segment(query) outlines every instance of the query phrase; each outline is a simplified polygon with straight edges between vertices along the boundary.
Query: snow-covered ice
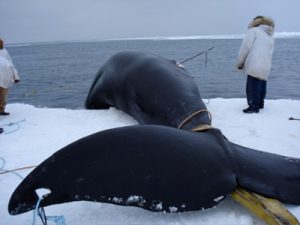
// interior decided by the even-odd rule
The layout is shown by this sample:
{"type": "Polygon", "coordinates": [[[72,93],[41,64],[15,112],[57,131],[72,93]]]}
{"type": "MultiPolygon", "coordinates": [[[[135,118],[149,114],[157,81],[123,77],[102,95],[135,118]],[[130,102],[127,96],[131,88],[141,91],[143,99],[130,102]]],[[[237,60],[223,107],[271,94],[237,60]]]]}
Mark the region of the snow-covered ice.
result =
{"type": "MultiPolygon", "coordinates": [[[[15,103],[7,105],[7,110],[12,115],[5,117],[0,117],[0,127],[4,128],[6,134],[0,134],[0,157],[7,161],[4,166],[6,170],[28,166],[37,165],[61,148],[70,143],[87,135],[106,129],[137,124],[134,119],[114,108],[106,110],[89,110],[81,109],[77,110],[52,108],[38,108],[25,104],[15,103]]],[[[300,101],[283,99],[279,100],[267,100],[264,109],[258,114],[243,114],[242,110],[246,105],[246,99],[217,99],[204,100],[212,116],[213,126],[219,128],[230,141],[247,147],[292,157],[300,158],[300,121],[294,120],[287,120],[291,117],[300,118],[300,101]]],[[[95,202],[74,202],[51,206],[45,208],[47,215],[64,215],[68,225],[77,225],[87,224],[91,225],[102,224],[171,224],[186,225],[195,224],[199,225],[216,224],[237,224],[241,225],[260,224],[265,224],[228,197],[216,207],[208,210],[173,214],[149,212],[140,208],[113,205],[95,202]]],[[[10,196],[20,182],[20,178],[13,173],[0,175],[0,225],[23,225],[32,224],[32,212],[14,216],[8,214],[7,207],[10,196]]],[[[287,205],[288,209],[300,220],[300,206],[287,205]]],[[[21,176],[26,176],[32,169],[18,171],[21,176]]],[[[38,219],[36,224],[42,224],[38,219]]],[[[49,222],[50,225],[55,223],[49,222]]],[[[0,160],[0,168],[2,163],[0,160]]]]}

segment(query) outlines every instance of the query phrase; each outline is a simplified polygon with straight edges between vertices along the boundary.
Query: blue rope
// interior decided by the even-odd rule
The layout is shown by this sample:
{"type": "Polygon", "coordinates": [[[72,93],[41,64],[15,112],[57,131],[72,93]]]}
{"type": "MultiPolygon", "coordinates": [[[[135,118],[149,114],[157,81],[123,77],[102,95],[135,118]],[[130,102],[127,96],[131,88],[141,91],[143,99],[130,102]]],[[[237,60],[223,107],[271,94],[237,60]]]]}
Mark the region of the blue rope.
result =
{"type": "Polygon", "coordinates": [[[20,125],[19,125],[20,123],[25,121],[25,119],[15,122],[11,122],[7,124],[4,124],[3,127],[10,127],[15,125],[16,126],[15,129],[14,129],[10,131],[5,131],[5,128],[4,130],[4,134],[10,134],[15,132],[19,130],[20,129],[20,125]]]}
{"type": "MultiPolygon", "coordinates": [[[[35,225],[36,217],[36,215],[39,215],[43,224],[46,225],[48,220],[51,221],[55,222],[58,225],[66,225],[64,216],[46,216],[43,207],[40,208],[39,205],[43,198],[39,198],[37,202],[36,206],[33,212],[33,223],[31,224],[35,225]]],[[[7,127],[14,126],[15,124],[16,128],[13,130],[8,132],[3,129],[1,128],[2,134],[3,130],[4,130],[4,134],[8,134],[13,133],[19,130],[20,128],[20,123],[25,121],[25,119],[15,122],[11,122],[7,124],[4,124],[3,127],[7,127]]],[[[2,171],[12,173],[19,177],[19,178],[23,180],[24,178],[18,173],[14,171],[5,170],[4,167],[6,163],[5,159],[1,157],[0,158],[1,162],[2,160],[2,165],[0,167],[0,171],[2,171]]]]}
{"type": "Polygon", "coordinates": [[[2,171],[12,173],[16,175],[17,176],[22,180],[24,179],[20,174],[14,171],[5,170],[4,167],[6,163],[5,159],[1,157],[0,158],[1,162],[2,160],[2,165],[0,167],[0,171],[2,171]]]}
{"type": "MultiPolygon", "coordinates": [[[[38,213],[38,208],[42,199],[43,198],[39,198],[37,202],[36,206],[33,212],[33,221],[32,225],[35,225],[36,217],[36,216],[38,213]]],[[[44,225],[44,222],[43,223],[44,225]]]]}
{"type": "MultiPolygon", "coordinates": [[[[46,225],[48,220],[56,223],[56,225],[66,225],[65,219],[64,216],[45,216],[45,212],[42,206],[40,209],[39,205],[43,198],[39,198],[37,202],[36,206],[33,212],[33,221],[32,225],[35,225],[36,217],[38,214],[41,219],[43,224],[46,225]]],[[[6,161],[4,158],[0,157],[0,161],[2,161],[2,164],[0,164],[0,171],[2,171],[12,173],[19,177],[22,181],[24,179],[19,173],[12,171],[4,169],[6,162],[6,161]]]]}
{"type": "Polygon", "coordinates": [[[40,202],[44,199],[39,197],[38,201],[37,202],[36,206],[33,212],[33,221],[32,225],[35,225],[36,217],[37,214],[40,218],[43,224],[43,225],[47,225],[47,221],[52,221],[56,223],[56,225],[66,225],[66,224],[64,216],[47,216],[46,217],[45,212],[43,207],[40,207],[40,202]]]}
{"type": "Polygon", "coordinates": [[[54,222],[58,225],[66,225],[65,219],[64,216],[48,216],[46,217],[48,221],[49,220],[50,220],[54,222]]]}

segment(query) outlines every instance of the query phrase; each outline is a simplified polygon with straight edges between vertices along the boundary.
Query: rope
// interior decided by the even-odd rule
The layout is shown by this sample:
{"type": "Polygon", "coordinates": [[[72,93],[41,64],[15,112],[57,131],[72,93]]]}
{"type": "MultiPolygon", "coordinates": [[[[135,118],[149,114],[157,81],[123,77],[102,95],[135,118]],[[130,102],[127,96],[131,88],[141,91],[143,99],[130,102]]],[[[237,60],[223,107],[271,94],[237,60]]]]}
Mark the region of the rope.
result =
{"type": "Polygon", "coordinates": [[[205,131],[209,129],[215,129],[210,125],[206,124],[202,124],[192,129],[193,132],[200,132],[205,131]]]}
{"type": "MultiPolygon", "coordinates": [[[[39,198],[35,208],[33,212],[33,223],[31,224],[35,225],[36,217],[37,214],[40,217],[43,224],[43,225],[47,225],[47,220],[52,221],[56,223],[58,225],[66,225],[64,216],[47,216],[46,217],[45,212],[43,207],[39,207],[40,203],[41,202],[43,198],[39,198]]],[[[23,180],[24,178],[18,173],[14,171],[16,171],[34,168],[37,166],[30,166],[19,168],[18,168],[11,170],[5,170],[4,167],[6,163],[5,159],[1,157],[0,158],[1,162],[2,160],[2,164],[0,167],[0,175],[8,173],[12,173],[19,177],[19,178],[23,180]]],[[[15,122],[11,122],[7,124],[4,124],[3,127],[7,127],[16,125],[16,127],[14,130],[7,132],[2,128],[0,128],[1,134],[4,130],[4,134],[8,134],[13,133],[19,130],[20,128],[20,123],[25,121],[25,119],[15,122]]]]}
{"type": "Polygon", "coordinates": [[[16,122],[11,122],[7,124],[4,124],[3,127],[10,127],[14,125],[17,127],[13,130],[7,132],[7,130],[6,132],[4,128],[4,134],[10,134],[15,132],[19,130],[20,129],[20,125],[18,125],[22,122],[27,121],[24,119],[16,122]]]}
{"type": "Polygon", "coordinates": [[[8,173],[15,173],[13,172],[27,169],[35,168],[37,166],[26,166],[28,167],[23,167],[10,170],[6,170],[0,169],[4,171],[5,172],[0,172],[0,175],[8,173]]]}
{"type": "Polygon", "coordinates": [[[207,54],[208,52],[209,51],[213,49],[214,49],[214,47],[210,47],[210,48],[195,55],[182,61],[178,62],[178,64],[182,64],[195,58],[196,57],[197,57],[205,53],[207,54]]]}
{"type": "Polygon", "coordinates": [[[56,223],[58,225],[66,225],[64,216],[46,216],[45,211],[43,207],[40,207],[40,203],[43,199],[44,198],[39,198],[37,202],[36,206],[33,213],[33,221],[32,225],[35,225],[36,218],[37,214],[40,218],[43,224],[43,225],[47,225],[48,220],[49,221],[52,221],[56,223]]]}
{"type": "Polygon", "coordinates": [[[178,129],[180,129],[195,116],[203,112],[207,112],[210,120],[211,122],[211,113],[206,109],[202,109],[197,111],[196,111],[187,117],[179,124],[178,129]]]}
{"type": "Polygon", "coordinates": [[[41,220],[44,225],[47,224],[47,221],[43,219],[40,213],[39,208],[40,203],[42,199],[43,198],[39,198],[37,202],[36,206],[33,212],[33,221],[32,225],[35,225],[36,217],[36,215],[39,215],[41,219],[41,220]]]}
{"type": "Polygon", "coordinates": [[[37,202],[36,206],[33,212],[33,221],[32,225],[35,225],[36,218],[37,214],[40,218],[43,224],[43,225],[47,225],[48,220],[49,221],[52,221],[56,223],[58,225],[66,225],[65,219],[64,216],[46,216],[45,211],[43,207],[40,207],[40,204],[43,199],[44,198],[39,197],[39,198],[37,202]]]}
{"type": "MultiPolygon", "coordinates": [[[[194,58],[199,56],[203,54],[205,54],[204,68],[203,77],[206,77],[207,66],[208,58],[208,52],[213,49],[214,49],[214,46],[209,48],[208,49],[197,54],[189,58],[179,62],[176,64],[180,65],[190,60],[194,59],[194,58]]],[[[207,104],[209,104],[210,100],[208,99],[206,103],[207,104]]],[[[195,78],[200,78],[200,76],[198,77],[192,77],[195,78]]]]}
{"type": "Polygon", "coordinates": [[[0,157],[1,162],[2,160],[2,165],[0,167],[0,171],[4,171],[0,173],[1,174],[8,173],[12,173],[19,177],[19,178],[23,180],[24,179],[23,176],[22,176],[18,173],[13,170],[12,171],[6,170],[4,169],[6,162],[4,158],[0,157]]]}
{"type": "Polygon", "coordinates": [[[58,225],[66,225],[65,219],[64,216],[49,216],[45,217],[48,218],[46,219],[54,222],[58,225]]]}
{"type": "MultiPolygon", "coordinates": [[[[205,53],[205,59],[204,68],[203,72],[204,70],[203,74],[204,80],[206,76],[207,70],[207,66],[208,56],[208,52],[205,53]]],[[[206,105],[209,104],[209,100],[210,102],[209,98],[206,103],[206,105]]],[[[204,82],[203,82],[205,85],[205,79],[204,82]]]]}
{"type": "MultiPolygon", "coordinates": [[[[45,212],[43,207],[39,207],[40,203],[41,202],[43,198],[39,198],[37,202],[36,206],[33,212],[33,221],[32,225],[35,225],[36,217],[37,214],[40,217],[43,224],[43,225],[47,225],[47,220],[52,221],[56,223],[56,225],[66,225],[64,216],[47,216],[46,217],[45,212]]],[[[2,164],[0,164],[0,172],[1,170],[0,175],[3,174],[8,173],[12,173],[19,177],[22,181],[24,178],[18,173],[14,171],[33,168],[37,166],[31,166],[20,168],[19,168],[12,170],[6,170],[4,169],[6,162],[6,161],[4,158],[0,157],[0,161],[2,161],[2,164]]]]}

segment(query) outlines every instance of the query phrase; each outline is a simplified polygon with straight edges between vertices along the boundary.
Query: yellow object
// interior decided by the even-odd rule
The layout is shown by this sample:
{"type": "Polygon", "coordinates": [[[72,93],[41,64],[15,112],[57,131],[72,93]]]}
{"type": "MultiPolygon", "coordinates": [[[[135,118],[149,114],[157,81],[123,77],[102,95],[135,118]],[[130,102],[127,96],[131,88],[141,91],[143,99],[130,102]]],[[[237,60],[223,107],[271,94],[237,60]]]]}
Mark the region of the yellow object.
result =
{"type": "Polygon", "coordinates": [[[201,124],[203,125],[200,125],[192,129],[193,132],[198,132],[205,131],[209,129],[213,129],[214,128],[210,125],[206,124],[201,124]]]}
{"type": "Polygon", "coordinates": [[[231,195],[232,198],[239,203],[244,207],[249,210],[261,219],[266,223],[270,225],[299,225],[299,221],[285,208],[283,204],[278,201],[279,200],[264,197],[258,194],[247,191],[239,187],[231,195]]]}

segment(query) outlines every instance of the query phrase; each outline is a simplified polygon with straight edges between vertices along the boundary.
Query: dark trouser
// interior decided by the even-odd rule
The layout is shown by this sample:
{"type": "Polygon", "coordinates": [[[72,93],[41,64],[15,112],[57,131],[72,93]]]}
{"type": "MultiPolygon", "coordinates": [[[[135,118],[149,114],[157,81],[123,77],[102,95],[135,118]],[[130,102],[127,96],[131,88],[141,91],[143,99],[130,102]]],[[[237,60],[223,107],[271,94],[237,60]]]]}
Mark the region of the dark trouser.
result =
{"type": "Polygon", "coordinates": [[[6,104],[7,98],[8,90],[9,89],[0,87],[0,112],[4,112],[6,104]]]}
{"type": "Polygon", "coordinates": [[[246,89],[247,101],[250,108],[251,109],[255,111],[259,110],[259,108],[263,108],[264,106],[264,101],[266,94],[266,90],[267,84],[266,80],[261,80],[256,78],[249,75],[247,77],[246,89]]]}

